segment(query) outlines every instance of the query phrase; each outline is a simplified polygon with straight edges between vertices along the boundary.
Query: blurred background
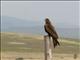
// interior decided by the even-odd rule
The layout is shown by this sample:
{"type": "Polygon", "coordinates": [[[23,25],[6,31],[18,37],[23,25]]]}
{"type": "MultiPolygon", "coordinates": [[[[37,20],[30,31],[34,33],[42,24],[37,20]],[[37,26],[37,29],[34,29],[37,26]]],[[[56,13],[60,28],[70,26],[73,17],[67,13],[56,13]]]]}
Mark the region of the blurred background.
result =
{"type": "Polygon", "coordinates": [[[39,1],[40,2],[36,1],[32,2],[26,1],[27,2],[21,1],[23,2],[17,1],[12,1],[14,2],[8,1],[9,2],[5,1],[7,2],[3,1],[5,2],[1,2],[1,46],[2,60],[14,60],[18,57],[21,57],[25,59],[26,60],[43,60],[44,58],[44,40],[43,36],[47,34],[45,33],[44,28],[44,21],[47,16],[50,20],[53,26],[55,26],[55,28],[58,33],[59,37],[59,41],[61,45],[61,46],[56,47],[58,48],[53,49],[53,56],[54,60],[63,60],[61,59],[65,60],[68,59],[72,60],[76,59],[79,60],[80,56],[79,48],[80,44],[79,45],[80,41],[80,29],[79,24],[80,26],[79,21],[80,23],[79,15],[80,11],[79,13],[79,7],[80,5],[78,1],[77,2],[73,1],[75,2],[63,1],[58,2],[60,1],[47,2],[43,1],[45,2],[39,1]]]}

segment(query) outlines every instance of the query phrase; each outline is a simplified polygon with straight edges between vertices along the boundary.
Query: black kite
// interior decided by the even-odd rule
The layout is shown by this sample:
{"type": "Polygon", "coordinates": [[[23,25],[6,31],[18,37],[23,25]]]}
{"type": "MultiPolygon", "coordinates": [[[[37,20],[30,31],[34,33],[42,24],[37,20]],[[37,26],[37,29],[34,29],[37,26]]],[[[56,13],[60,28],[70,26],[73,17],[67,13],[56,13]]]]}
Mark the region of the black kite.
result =
{"type": "Polygon", "coordinates": [[[45,19],[45,23],[44,28],[46,33],[47,31],[49,38],[49,40],[52,36],[54,48],[58,45],[60,45],[57,39],[58,39],[58,35],[54,27],[53,25],[52,27],[52,25],[48,18],[45,19]]]}

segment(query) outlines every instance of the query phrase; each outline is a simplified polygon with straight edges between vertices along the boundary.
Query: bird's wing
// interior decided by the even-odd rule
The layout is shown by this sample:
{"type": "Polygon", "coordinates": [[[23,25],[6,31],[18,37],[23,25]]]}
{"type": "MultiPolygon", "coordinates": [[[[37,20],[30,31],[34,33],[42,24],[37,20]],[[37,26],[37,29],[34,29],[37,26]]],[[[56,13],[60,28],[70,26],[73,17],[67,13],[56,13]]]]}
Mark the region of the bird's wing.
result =
{"type": "Polygon", "coordinates": [[[58,35],[55,29],[52,25],[48,24],[50,25],[45,25],[45,28],[48,32],[50,34],[53,36],[55,37],[53,38],[58,38],[58,35]]]}
{"type": "Polygon", "coordinates": [[[46,25],[44,25],[45,32],[47,32],[46,27],[46,25]]]}

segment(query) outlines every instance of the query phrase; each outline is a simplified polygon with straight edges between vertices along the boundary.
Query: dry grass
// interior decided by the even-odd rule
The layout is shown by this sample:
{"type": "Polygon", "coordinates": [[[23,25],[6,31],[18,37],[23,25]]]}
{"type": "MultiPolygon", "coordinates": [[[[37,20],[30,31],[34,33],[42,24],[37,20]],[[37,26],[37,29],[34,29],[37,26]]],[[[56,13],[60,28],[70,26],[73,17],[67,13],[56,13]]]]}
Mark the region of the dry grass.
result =
{"type": "MultiPolygon", "coordinates": [[[[12,52],[2,52],[1,55],[1,60],[16,60],[16,58],[23,58],[25,60],[44,60],[44,53],[24,53],[12,52]]],[[[76,59],[74,59],[74,54],[53,54],[53,60],[80,60],[80,54],[76,56],[78,57],[76,59]]]]}
{"type": "MultiPolygon", "coordinates": [[[[23,58],[23,60],[44,60],[44,51],[43,53],[44,49],[44,44],[43,37],[42,36],[38,36],[34,35],[36,36],[31,36],[30,34],[30,36],[22,34],[12,33],[7,33],[9,32],[5,33],[1,33],[1,49],[2,47],[1,51],[2,49],[1,56],[1,60],[16,60],[16,58],[23,58]],[[10,43],[13,42],[18,43],[16,44],[8,44],[10,43]],[[26,44],[21,44],[21,43],[25,43],[26,44]]],[[[79,44],[78,40],[73,40],[61,39],[59,40],[61,45],[60,47],[56,47],[56,49],[54,49],[53,60],[80,60],[80,54],[76,54],[79,53],[79,48],[80,44],[79,44]]]]}

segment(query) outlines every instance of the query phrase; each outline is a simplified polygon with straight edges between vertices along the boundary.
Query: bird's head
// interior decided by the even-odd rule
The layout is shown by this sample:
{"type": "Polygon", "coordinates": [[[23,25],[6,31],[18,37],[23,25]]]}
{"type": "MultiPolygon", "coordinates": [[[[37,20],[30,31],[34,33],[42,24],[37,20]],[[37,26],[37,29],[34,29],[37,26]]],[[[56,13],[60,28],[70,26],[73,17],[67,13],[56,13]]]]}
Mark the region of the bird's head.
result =
{"type": "Polygon", "coordinates": [[[50,18],[46,18],[45,21],[46,24],[51,24],[50,20],[48,19],[50,18]]]}

